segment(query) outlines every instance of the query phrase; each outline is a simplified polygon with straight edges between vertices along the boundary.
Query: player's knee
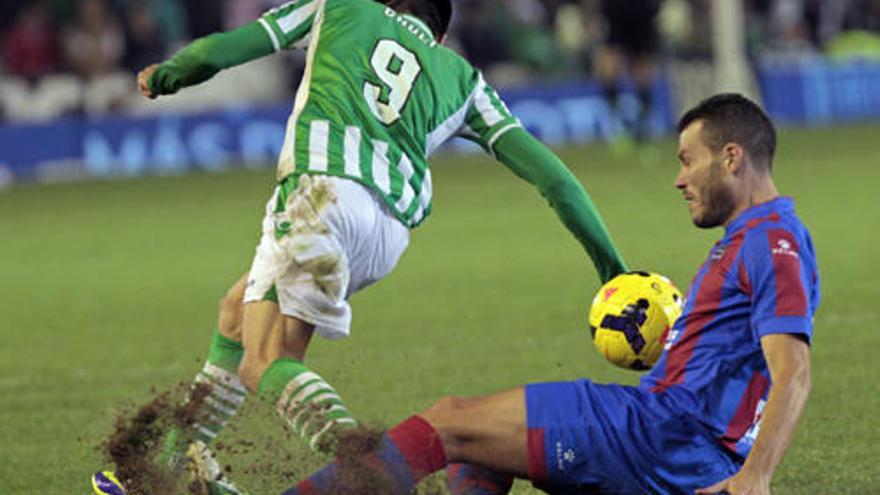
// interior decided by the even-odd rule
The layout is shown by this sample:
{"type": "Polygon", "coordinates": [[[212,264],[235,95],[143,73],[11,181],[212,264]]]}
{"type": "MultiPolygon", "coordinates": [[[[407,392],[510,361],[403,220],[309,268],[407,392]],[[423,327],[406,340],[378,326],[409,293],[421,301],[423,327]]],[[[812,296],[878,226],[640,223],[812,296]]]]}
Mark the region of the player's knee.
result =
{"type": "Polygon", "coordinates": [[[448,396],[439,400],[421,414],[424,419],[430,423],[440,437],[449,460],[455,460],[460,457],[458,453],[467,442],[469,438],[467,434],[468,411],[469,405],[473,402],[473,398],[448,396]]]}
{"type": "Polygon", "coordinates": [[[443,415],[454,415],[467,407],[474,400],[473,398],[454,396],[445,396],[432,405],[428,410],[443,415]]]}
{"type": "Polygon", "coordinates": [[[218,325],[220,333],[225,337],[235,340],[240,341],[242,337],[243,297],[240,292],[233,288],[220,299],[218,306],[218,325]]]}

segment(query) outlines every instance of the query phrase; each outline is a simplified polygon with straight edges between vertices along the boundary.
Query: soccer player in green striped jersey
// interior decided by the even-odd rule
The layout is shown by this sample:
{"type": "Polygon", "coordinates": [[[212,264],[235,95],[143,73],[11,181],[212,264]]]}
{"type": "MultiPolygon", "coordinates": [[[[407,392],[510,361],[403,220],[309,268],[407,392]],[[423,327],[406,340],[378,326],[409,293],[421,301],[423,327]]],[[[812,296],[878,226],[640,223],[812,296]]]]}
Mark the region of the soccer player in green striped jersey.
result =
{"type": "Polygon", "coordinates": [[[470,139],[544,195],[565,226],[582,243],[603,282],[627,270],[597,210],[577,180],[550,150],[524,130],[480,72],[442,44],[452,11],[450,0],[295,0],[269,11],[253,23],[194,41],[168,61],[146,68],[138,75],[139,90],[150,98],[173,93],[211,78],[220,70],[283,50],[307,49],[307,65],[295,99],[277,169],[277,185],[267,205],[262,237],[249,273],[235,284],[221,303],[220,330],[215,335],[206,364],[196,381],[215,385],[206,403],[204,418],[192,430],[171,435],[170,451],[181,451],[191,442],[209,443],[243,402],[246,389],[271,397],[279,413],[314,449],[332,448],[332,431],[356,424],[335,389],[302,362],[313,333],[332,339],[348,336],[351,316],[348,296],[389,274],[408,244],[409,232],[427,219],[432,209],[432,181],[428,157],[454,135],[470,139]]]}

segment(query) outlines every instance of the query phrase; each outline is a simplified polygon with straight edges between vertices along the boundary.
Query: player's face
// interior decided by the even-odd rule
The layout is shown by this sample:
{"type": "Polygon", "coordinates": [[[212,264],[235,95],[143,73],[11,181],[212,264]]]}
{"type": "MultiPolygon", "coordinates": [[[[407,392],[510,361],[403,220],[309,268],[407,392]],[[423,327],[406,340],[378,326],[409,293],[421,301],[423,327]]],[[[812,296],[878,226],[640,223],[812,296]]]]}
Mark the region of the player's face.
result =
{"type": "Polygon", "coordinates": [[[715,152],[705,144],[702,138],[703,122],[697,121],[686,128],[680,135],[679,152],[680,170],[674,185],[681,191],[688,206],[693,223],[700,228],[712,228],[726,223],[734,213],[736,205],[735,196],[732,185],[728,180],[726,169],[723,165],[720,152],[715,152]]]}

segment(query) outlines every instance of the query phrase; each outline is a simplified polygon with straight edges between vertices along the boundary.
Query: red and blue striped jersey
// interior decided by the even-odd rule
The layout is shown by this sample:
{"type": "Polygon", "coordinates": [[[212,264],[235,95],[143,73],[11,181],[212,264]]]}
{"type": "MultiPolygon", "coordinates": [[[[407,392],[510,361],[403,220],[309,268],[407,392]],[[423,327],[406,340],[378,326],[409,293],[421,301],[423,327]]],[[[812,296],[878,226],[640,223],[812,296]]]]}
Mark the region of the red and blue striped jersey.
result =
{"type": "Polygon", "coordinates": [[[654,392],[666,394],[683,409],[710,428],[724,446],[744,458],[748,455],[757,436],[762,412],[771,386],[770,374],[760,343],[761,337],[770,334],[795,334],[810,342],[812,338],[813,318],[820,296],[816,259],[810,235],[795,213],[792,198],[779,198],[747,209],[726,227],[725,236],[713,248],[692,282],[683,313],[667,336],[663,354],[651,372],[642,379],[641,386],[654,392]]]}

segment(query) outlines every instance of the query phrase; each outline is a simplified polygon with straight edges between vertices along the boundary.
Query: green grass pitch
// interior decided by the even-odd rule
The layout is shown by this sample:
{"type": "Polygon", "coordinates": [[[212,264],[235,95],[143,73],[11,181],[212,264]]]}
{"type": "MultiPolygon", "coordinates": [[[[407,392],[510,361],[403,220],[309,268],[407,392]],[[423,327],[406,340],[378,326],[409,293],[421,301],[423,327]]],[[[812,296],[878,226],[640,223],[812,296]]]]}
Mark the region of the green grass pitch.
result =
{"type": "MultiPolygon", "coordinates": [[[[19,186],[0,195],[0,494],[87,494],[89,473],[106,466],[94,446],[110,431],[119,407],[149,398],[151,387],[165,388],[190,377],[199,369],[215,324],[216,304],[228,285],[248,267],[257,240],[262,209],[272,187],[272,171],[264,169],[168,178],[53,186],[19,186]]],[[[483,394],[526,382],[580,378],[634,383],[639,375],[610,367],[593,350],[586,324],[587,303],[599,284],[587,257],[533,190],[485,156],[444,155],[434,162],[436,192],[434,217],[413,233],[409,250],[392,276],[353,298],[353,336],[342,342],[315,341],[307,361],[336,385],[358,418],[390,425],[446,394],[483,394]]],[[[813,393],[796,438],[774,480],[774,494],[848,493],[862,495],[879,494],[880,378],[877,365],[880,286],[880,209],[876,196],[880,180],[880,127],[856,126],[833,129],[786,131],[781,137],[776,177],[781,191],[795,197],[800,215],[812,230],[820,262],[824,300],[815,322],[813,393]]],[[[691,226],[683,201],[671,185],[676,172],[675,143],[671,140],[656,144],[654,161],[614,159],[603,146],[560,151],[594,198],[631,266],[667,273],[684,289],[721,230],[701,232],[691,226]]],[[[302,476],[323,461],[303,454],[301,444],[285,435],[281,422],[259,401],[249,401],[238,424],[220,437],[227,444],[249,438],[261,446],[258,453],[228,455],[241,483],[256,493],[278,493],[287,483],[253,465],[256,454],[278,457],[289,448],[300,452],[289,468],[302,476]]],[[[532,493],[522,482],[515,493],[532,493]]]]}

